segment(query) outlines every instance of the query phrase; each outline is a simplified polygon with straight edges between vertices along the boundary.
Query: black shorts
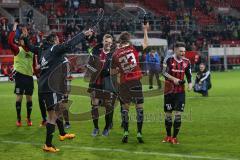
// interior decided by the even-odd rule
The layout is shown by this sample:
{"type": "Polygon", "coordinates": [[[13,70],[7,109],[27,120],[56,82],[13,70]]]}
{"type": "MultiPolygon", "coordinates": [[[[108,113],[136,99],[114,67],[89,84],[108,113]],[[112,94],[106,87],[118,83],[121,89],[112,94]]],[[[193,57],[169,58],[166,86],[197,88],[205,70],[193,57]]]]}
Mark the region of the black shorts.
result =
{"type": "Polygon", "coordinates": [[[15,86],[14,93],[18,95],[28,95],[32,96],[33,94],[34,86],[33,77],[31,76],[25,75],[18,72],[16,72],[14,76],[15,82],[15,86]]]}
{"type": "Polygon", "coordinates": [[[164,111],[167,112],[178,111],[182,112],[184,111],[185,103],[185,93],[172,93],[164,95],[164,111]]]}
{"type": "Polygon", "coordinates": [[[52,92],[49,92],[45,93],[39,93],[39,99],[44,102],[45,106],[48,112],[49,111],[54,110],[56,105],[63,101],[66,97],[62,94],[60,94],[52,92]]]}
{"type": "Polygon", "coordinates": [[[144,99],[142,89],[142,85],[140,81],[141,80],[131,80],[133,81],[128,81],[122,84],[120,84],[119,91],[119,98],[122,104],[127,104],[132,102],[136,104],[142,104],[144,103],[144,99]]]}

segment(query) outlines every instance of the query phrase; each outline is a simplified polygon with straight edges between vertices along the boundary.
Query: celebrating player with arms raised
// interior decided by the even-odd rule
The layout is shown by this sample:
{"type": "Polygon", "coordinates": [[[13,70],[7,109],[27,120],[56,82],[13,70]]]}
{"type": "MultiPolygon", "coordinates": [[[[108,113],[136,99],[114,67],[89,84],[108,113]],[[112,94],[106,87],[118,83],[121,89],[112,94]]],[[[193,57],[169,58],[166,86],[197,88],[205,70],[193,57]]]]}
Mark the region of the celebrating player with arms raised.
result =
{"type": "MultiPolygon", "coordinates": [[[[91,35],[93,31],[88,31],[80,33],[67,42],[60,44],[59,39],[57,35],[53,33],[46,38],[47,42],[45,48],[42,52],[40,60],[41,62],[40,67],[41,65],[41,71],[39,81],[39,89],[40,97],[45,103],[48,113],[48,118],[46,126],[47,133],[46,134],[46,141],[43,150],[50,152],[56,152],[60,150],[56,148],[52,145],[52,140],[55,129],[55,125],[57,124],[60,134],[59,138],[62,142],[65,139],[71,139],[76,136],[73,134],[67,134],[64,130],[63,122],[61,119],[62,114],[62,110],[60,107],[62,102],[62,98],[63,94],[56,93],[48,83],[52,81],[50,78],[54,71],[58,66],[67,62],[65,58],[65,54],[71,47],[76,45],[82,41],[85,37],[85,35],[91,35]]],[[[60,86],[64,85],[61,80],[57,80],[59,81],[54,81],[54,85],[60,86]]],[[[64,74],[66,73],[61,73],[64,74]]]]}
{"type": "Polygon", "coordinates": [[[192,84],[191,77],[192,79],[191,70],[191,66],[190,61],[186,58],[184,57],[186,49],[185,48],[185,44],[181,42],[177,42],[175,45],[174,51],[174,55],[170,56],[164,60],[163,69],[163,75],[165,76],[166,80],[165,85],[167,85],[167,83],[171,83],[173,86],[173,88],[171,92],[164,95],[164,102],[165,120],[165,124],[167,135],[168,136],[164,138],[163,142],[169,142],[173,144],[178,144],[177,137],[181,124],[181,114],[184,110],[185,102],[185,95],[184,82],[185,84],[184,76],[186,75],[187,80],[188,84],[188,90],[190,91],[192,88],[192,84]],[[175,115],[174,122],[172,125],[172,112],[175,111],[175,115]],[[171,132],[172,126],[173,124],[173,137],[171,133],[171,132]]]}
{"type": "Polygon", "coordinates": [[[16,102],[17,120],[16,124],[18,127],[22,126],[21,119],[21,107],[23,96],[25,93],[27,104],[26,103],[27,109],[27,124],[28,126],[32,126],[32,122],[30,116],[31,116],[32,108],[32,98],[34,87],[32,66],[33,64],[33,58],[34,54],[30,51],[26,45],[26,43],[28,36],[28,32],[26,28],[27,27],[23,27],[22,32],[19,39],[19,43],[17,44],[14,43],[14,39],[15,37],[18,24],[18,22],[15,22],[13,27],[13,31],[10,33],[9,37],[8,42],[14,54],[14,60],[15,80],[15,88],[14,92],[16,95],[16,102]]]}
{"type": "MultiPolygon", "coordinates": [[[[127,32],[122,32],[119,38],[119,42],[120,44],[119,49],[116,50],[113,55],[111,74],[115,74],[120,73],[119,95],[122,106],[122,119],[123,123],[124,133],[122,140],[123,144],[128,142],[128,138],[129,130],[128,132],[129,117],[128,115],[130,103],[132,102],[136,104],[137,120],[137,138],[139,143],[143,143],[142,135],[143,115],[143,107],[144,99],[142,89],[142,85],[140,81],[142,76],[142,72],[139,63],[139,54],[137,50],[131,45],[130,38],[130,34],[127,32]]],[[[143,49],[147,48],[147,30],[149,26],[147,23],[144,27],[144,38],[143,49]]]]}

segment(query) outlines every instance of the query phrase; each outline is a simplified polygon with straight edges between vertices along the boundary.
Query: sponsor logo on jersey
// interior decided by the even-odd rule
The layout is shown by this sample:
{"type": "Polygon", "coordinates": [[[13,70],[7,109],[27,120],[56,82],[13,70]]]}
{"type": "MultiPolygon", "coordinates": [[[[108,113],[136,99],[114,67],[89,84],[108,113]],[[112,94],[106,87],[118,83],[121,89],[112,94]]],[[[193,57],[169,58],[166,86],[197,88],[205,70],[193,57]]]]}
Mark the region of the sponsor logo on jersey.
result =
{"type": "Polygon", "coordinates": [[[43,57],[41,61],[41,70],[49,68],[48,67],[47,64],[48,66],[48,61],[45,61],[47,60],[43,57]]]}

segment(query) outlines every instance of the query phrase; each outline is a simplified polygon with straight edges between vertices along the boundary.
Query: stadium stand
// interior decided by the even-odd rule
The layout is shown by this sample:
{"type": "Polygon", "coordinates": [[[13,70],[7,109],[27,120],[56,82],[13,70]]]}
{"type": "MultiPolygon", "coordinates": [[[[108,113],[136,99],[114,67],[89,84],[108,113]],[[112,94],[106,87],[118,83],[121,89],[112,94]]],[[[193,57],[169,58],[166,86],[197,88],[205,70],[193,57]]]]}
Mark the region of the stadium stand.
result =
{"type": "MultiPolygon", "coordinates": [[[[207,57],[207,55],[203,55],[207,50],[210,44],[217,46],[225,44],[231,46],[236,46],[240,45],[240,23],[238,18],[228,14],[219,13],[217,9],[222,8],[234,9],[240,15],[240,3],[236,0],[181,0],[177,2],[176,0],[150,0],[97,0],[95,4],[90,1],[84,0],[32,0],[34,1],[27,0],[26,2],[31,5],[43,15],[47,17],[48,21],[46,29],[40,30],[36,28],[31,10],[26,11],[26,23],[32,36],[32,41],[35,43],[40,43],[43,38],[45,32],[50,29],[56,32],[60,38],[60,41],[67,40],[83,29],[87,25],[92,22],[91,16],[96,12],[97,8],[101,7],[105,8],[106,12],[104,19],[105,24],[103,22],[99,30],[106,31],[111,31],[112,34],[117,34],[125,30],[131,31],[131,33],[136,33],[141,30],[141,23],[134,19],[127,19],[123,16],[115,17],[111,15],[113,11],[127,3],[136,4],[143,7],[148,10],[151,27],[154,36],[164,38],[168,40],[169,46],[176,40],[182,40],[186,42],[187,46],[187,50],[192,51],[200,56],[207,57]],[[114,6],[117,8],[112,8],[109,6],[114,6]]],[[[8,22],[7,18],[4,18],[4,15],[0,15],[1,19],[0,28],[1,33],[0,38],[0,55],[10,55],[12,54],[6,43],[8,34],[12,24],[8,22]]],[[[228,59],[229,64],[240,64],[239,57],[233,57],[228,59]]],[[[77,51],[79,53],[86,52],[89,44],[85,43],[77,51]]],[[[1,60],[1,65],[5,65],[5,61],[1,60]]],[[[139,15],[140,20],[142,15],[139,15]]],[[[130,12],[129,15],[134,14],[130,12]]]]}

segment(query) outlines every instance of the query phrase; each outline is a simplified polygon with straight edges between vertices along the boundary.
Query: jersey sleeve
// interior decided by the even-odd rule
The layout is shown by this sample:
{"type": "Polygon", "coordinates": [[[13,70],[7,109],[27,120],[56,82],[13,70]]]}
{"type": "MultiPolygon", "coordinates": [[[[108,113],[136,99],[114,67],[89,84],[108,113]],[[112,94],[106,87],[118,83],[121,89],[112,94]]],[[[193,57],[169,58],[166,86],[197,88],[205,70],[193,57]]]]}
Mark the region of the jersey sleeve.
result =
{"type": "Polygon", "coordinates": [[[112,58],[111,67],[112,69],[116,69],[118,66],[118,59],[116,55],[116,53],[114,53],[112,58]]]}
{"type": "Polygon", "coordinates": [[[8,43],[15,56],[19,53],[19,51],[18,44],[17,46],[14,42],[14,39],[16,32],[12,31],[11,33],[10,31],[9,40],[8,38],[8,43]]]}
{"type": "Polygon", "coordinates": [[[110,53],[107,55],[106,62],[104,64],[102,71],[102,76],[105,77],[110,76],[110,67],[112,59],[112,57],[111,59],[112,53],[110,53]]]}
{"type": "Polygon", "coordinates": [[[191,65],[190,61],[188,61],[188,65],[186,69],[185,68],[185,73],[187,80],[188,83],[191,83],[192,81],[192,76],[191,69],[191,65]]]}
{"type": "Polygon", "coordinates": [[[166,58],[165,58],[163,62],[163,68],[162,73],[164,77],[168,77],[169,73],[168,74],[169,70],[170,62],[170,57],[166,58]]]}
{"type": "Polygon", "coordinates": [[[70,40],[62,44],[57,45],[53,45],[51,49],[52,52],[56,54],[65,54],[71,47],[76,45],[80,43],[84,38],[85,40],[85,36],[83,32],[82,32],[80,33],[79,33],[70,40]]]}

